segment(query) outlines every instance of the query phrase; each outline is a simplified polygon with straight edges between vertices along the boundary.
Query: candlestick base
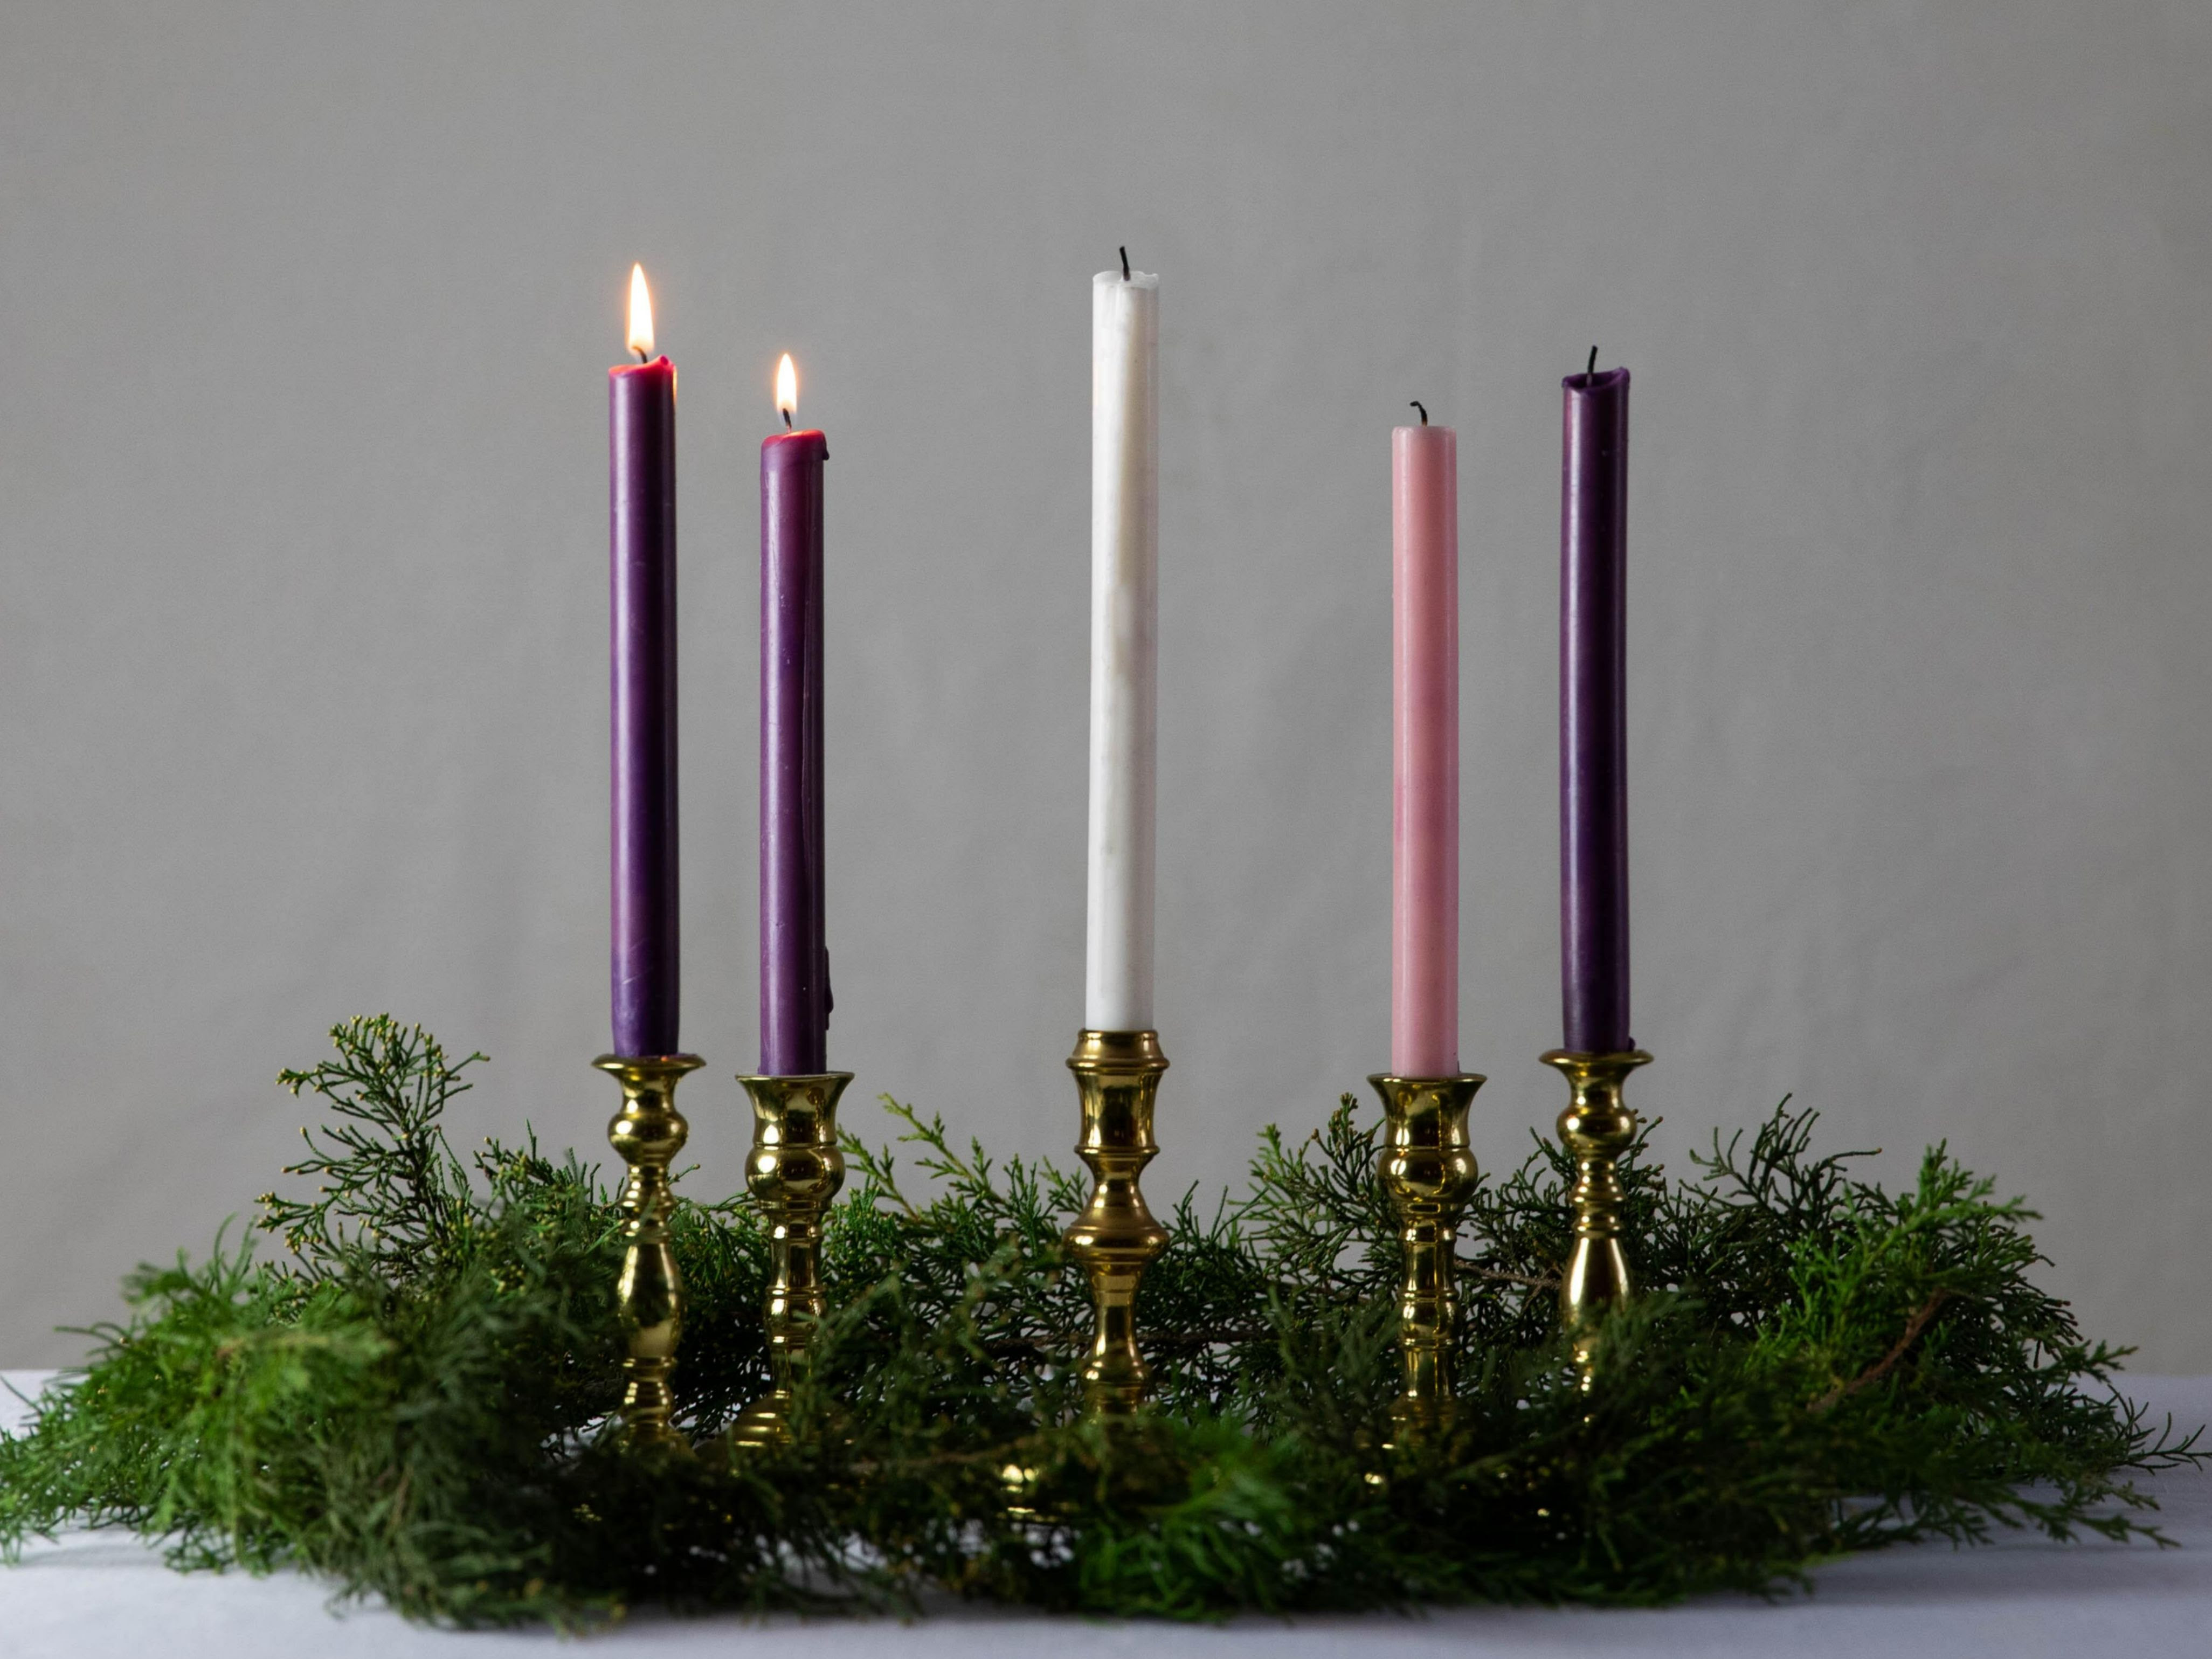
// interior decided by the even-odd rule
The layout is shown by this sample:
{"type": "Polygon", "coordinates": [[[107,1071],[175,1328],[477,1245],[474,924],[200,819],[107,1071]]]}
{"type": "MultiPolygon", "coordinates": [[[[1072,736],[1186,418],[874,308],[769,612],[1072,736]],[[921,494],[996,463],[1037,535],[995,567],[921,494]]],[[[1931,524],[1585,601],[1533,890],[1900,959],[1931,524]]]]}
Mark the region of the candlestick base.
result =
{"type": "Polygon", "coordinates": [[[1475,1073],[1424,1079],[1375,1073],[1368,1079],[1382,1097],[1385,1118],[1380,1176],[1400,1224],[1403,1257],[1399,1335],[1404,1376],[1402,1392],[1392,1408],[1392,1437],[1385,1449],[1400,1449],[1449,1424],[1453,1412],[1453,1358],[1460,1310],[1453,1276],[1457,1224],[1477,1180],[1476,1163],[1468,1149],[1467,1121],[1472,1098],[1486,1079],[1475,1073]]]}
{"type": "Polygon", "coordinates": [[[1555,1049],[1540,1057],[1567,1077],[1572,1098],[1558,1120],[1559,1139],[1577,1162],[1577,1178],[1568,1196],[1574,1216],[1573,1240],[1559,1290],[1562,1326],[1572,1346],[1574,1362],[1586,1393],[1595,1381],[1595,1350],[1597,1328],[1606,1313],[1625,1308],[1632,1297],[1632,1282],[1621,1242],[1623,1196],[1615,1163],[1635,1139],[1639,1120],[1622,1102],[1623,1079],[1634,1069],[1650,1062],[1652,1056],[1641,1049],[1601,1054],[1555,1049]]]}
{"type": "Polygon", "coordinates": [[[1151,1213],[1139,1184],[1139,1174],[1158,1151],[1152,1130],[1158,1079],[1169,1066],[1154,1031],[1083,1030],[1066,1064],[1076,1077],[1082,1105],[1082,1135],[1074,1151],[1093,1174],[1096,1186],[1085,1210],[1063,1236],[1069,1252],[1086,1272],[1096,1313],[1095,1339],[1082,1373],[1088,1412],[1094,1418],[1123,1417],[1134,1412],[1149,1388],[1149,1370],[1135,1341],[1134,1301],[1143,1273],[1167,1246],[1169,1234],[1151,1213]]]}
{"type": "Polygon", "coordinates": [[[629,1168],[617,1202],[624,1220],[625,1249],[617,1289],[619,1316],[625,1336],[624,1390],[620,1407],[623,1437],[635,1446],[684,1447],[685,1443],[669,1423],[673,1401],[668,1380],[677,1361],[683,1323],[683,1284],[671,1246],[667,1222],[674,1199],[668,1167],[688,1139],[688,1125],[672,1103],[679,1079],[704,1062],[691,1054],[631,1057],[608,1054],[592,1063],[617,1079],[625,1103],[609,1125],[609,1140],[629,1168]]]}
{"type": "Polygon", "coordinates": [[[763,1314],[771,1376],[771,1390],[744,1409],[728,1431],[732,1446],[757,1449],[790,1442],[788,1416],[794,1368],[827,1310],[819,1263],[820,1226],[830,1201],[842,1186],[845,1167],[836,1125],[836,1109],[852,1073],[789,1076],[739,1076],[754,1109],[754,1136],[745,1182],[769,1229],[770,1277],[763,1314]]]}

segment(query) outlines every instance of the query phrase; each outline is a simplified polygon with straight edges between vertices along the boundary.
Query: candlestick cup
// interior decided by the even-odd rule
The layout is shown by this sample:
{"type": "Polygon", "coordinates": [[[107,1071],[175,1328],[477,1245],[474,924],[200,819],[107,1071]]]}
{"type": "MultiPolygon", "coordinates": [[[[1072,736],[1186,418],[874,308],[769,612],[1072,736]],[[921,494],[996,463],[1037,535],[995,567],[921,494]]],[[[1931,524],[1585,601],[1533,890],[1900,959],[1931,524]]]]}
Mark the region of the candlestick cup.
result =
{"type": "Polygon", "coordinates": [[[676,1364],[683,1323],[682,1282],[671,1245],[667,1221],[674,1200],[668,1167],[688,1139],[688,1125],[672,1102],[680,1077],[703,1064],[695,1054],[629,1057],[609,1054],[592,1062],[617,1079],[625,1103],[609,1126],[609,1139],[629,1169],[617,1202],[624,1220],[625,1250],[617,1289],[621,1322],[625,1334],[624,1390],[620,1407],[623,1435],[632,1444],[678,1446],[684,1443],[670,1425],[672,1400],[668,1381],[676,1364]]]}
{"type": "Polygon", "coordinates": [[[1651,1055],[1639,1049],[1601,1054],[1556,1049],[1541,1057],[1568,1078],[1572,1099],[1558,1120],[1559,1139],[1577,1163],[1577,1179],[1567,1197],[1573,1213],[1573,1237],[1560,1288],[1562,1327],[1572,1345],[1574,1362],[1586,1391],[1595,1383],[1596,1330],[1607,1312],[1626,1308],[1632,1296],[1632,1281],[1622,1243],[1624,1194],[1617,1175],[1617,1158],[1634,1142],[1639,1119],[1622,1101],[1623,1082],[1630,1072],[1650,1061],[1651,1055]]]}
{"type": "Polygon", "coordinates": [[[821,1224],[830,1202],[842,1185],[845,1168],[835,1119],[837,1103],[854,1074],[830,1073],[799,1076],[742,1076],[738,1079],[751,1098],[755,1135],[747,1168],[747,1186],[769,1229],[770,1279],[763,1311],[772,1388],[742,1413],[730,1431],[731,1442],[741,1447],[762,1447],[787,1442],[794,1370],[827,1309],[819,1261],[821,1224]]]}
{"type": "Polygon", "coordinates": [[[1406,1447],[1430,1431],[1449,1425],[1453,1410],[1453,1354],[1456,1344],[1459,1304],[1454,1279],[1457,1224],[1477,1179],[1477,1166],[1468,1147],[1467,1121],[1471,1101],[1486,1079],[1474,1073],[1423,1079],[1374,1073],[1369,1080],[1382,1099],[1385,1118],[1381,1177],[1400,1224],[1403,1255],[1399,1334],[1404,1388],[1392,1411],[1394,1449],[1406,1447]]]}
{"type": "Polygon", "coordinates": [[[1087,1274],[1096,1315],[1094,1340],[1082,1373],[1088,1410],[1095,1417],[1119,1417],[1133,1413],[1147,1391],[1150,1373],[1136,1342],[1134,1302],[1144,1271],[1166,1247],[1170,1235],[1151,1213],[1138,1182],[1142,1170],[1159,1151],[1152,1133],[1158,1080],[1168,1066],[1155,1031],[1085,1030],[1068,1061],[1081,1097],[1082,1130],[1075,1152],[1095,1176],[1094,1190],[1085,1210],[1063,1235],[1066,1247],[1087,1274]]]}

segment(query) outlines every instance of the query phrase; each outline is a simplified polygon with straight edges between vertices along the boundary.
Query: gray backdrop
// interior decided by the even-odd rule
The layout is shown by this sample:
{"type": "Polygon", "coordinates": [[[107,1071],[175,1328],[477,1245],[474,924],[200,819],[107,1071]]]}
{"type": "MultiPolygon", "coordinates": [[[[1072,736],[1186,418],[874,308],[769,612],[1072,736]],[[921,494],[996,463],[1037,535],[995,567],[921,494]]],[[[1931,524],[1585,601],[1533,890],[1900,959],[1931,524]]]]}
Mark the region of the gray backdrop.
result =
{"type": "Polygon", "coordinates": [[[1559,1109],[1553,734],[1559,380],[1589,349],[1635,371],[1631,559],[1636,1033],[1659,1060],[1634,1086],[1672,1155],[1795,1094],[1895,1178],[1936,1139],[2040,1206],[2052,1281],[2149,1368],[2212,1370],[2205,1080],[2195,1049],[2212,983],[2206,514],[2212,509],[2212,8],[2148,3],[1625,4],[113,7],[14,3],[0,16],[0,980],[7,1017],[0,1359],[64,1361],[133,1262],[207,1244],[294,1151],[303,1109],[270,1085],[343,1014],[388,1009],[494,1056],[459,1126],[598,1149],[614,1092],[586,1063],[605,1045],[605,392],[631,260],[645,262],[681,381],[686,1039],[711,1065],[685,1088],[702,1195],[737,1182],[755,1040],[756,459],[777,352],[799,358],[805,417],[830,432],[832,1044],[865,1133],[886,1090],[1011,1152],[1066,1154],[1076,1103],[1062,1061],[1081,1018],[1089,279],[1121,244],[1164,277],[1159,1023],[1170,1056],[1155,1194],[1236,1176],[1261,1123],[1302,1128],[1388,1059],[1388,432],[1417,396],[1462,434],[1465,1063],[1486,1073],[1477,1151],[1510,1160],[1559,1109]]]}

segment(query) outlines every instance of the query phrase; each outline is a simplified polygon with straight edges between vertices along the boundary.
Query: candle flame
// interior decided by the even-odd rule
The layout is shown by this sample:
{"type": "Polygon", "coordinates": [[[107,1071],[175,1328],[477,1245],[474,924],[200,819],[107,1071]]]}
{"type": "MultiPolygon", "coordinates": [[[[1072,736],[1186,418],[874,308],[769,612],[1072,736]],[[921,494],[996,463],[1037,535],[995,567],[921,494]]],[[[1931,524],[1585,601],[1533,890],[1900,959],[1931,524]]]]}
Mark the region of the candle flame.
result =
{"type": "Polygon", "coordinates": [[[778,411],[788,417],[795,416],[797,399],[797,376],[793,357],[787,353],[782,355],[776,373],[775,398],[778,411]]]}
{"type": "Polygon", "coordinates": [[[630,287],[629,333],[629,349],[646,359],[651,359],[654,349],[654,332],[651,301],[641,264],[634,264],[630,287]]]}

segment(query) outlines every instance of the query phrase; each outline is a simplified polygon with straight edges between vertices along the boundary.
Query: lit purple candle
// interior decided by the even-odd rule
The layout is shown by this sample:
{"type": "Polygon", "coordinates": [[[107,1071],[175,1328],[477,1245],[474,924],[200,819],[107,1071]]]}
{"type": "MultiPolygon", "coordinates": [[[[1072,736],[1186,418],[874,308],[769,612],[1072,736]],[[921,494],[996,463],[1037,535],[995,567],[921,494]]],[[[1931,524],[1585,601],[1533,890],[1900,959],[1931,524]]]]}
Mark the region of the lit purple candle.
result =
{"type": "Polygon", "coordinates": [[[1561,919],[1565,1050],[1583,1053],[1616,1054],[1631,1050],[1625,708],[1625,568],[1629,371],[1595,372],[1594,349],[1589,371],[1564,380],[1560,670],[1561,919]]]}
{"type": "Polygon", "coordinates": [[[642,361],[611,369],[611,993],[614,1054],[626,1057],[665,1055],[678,1052],[679,990],[677,725],[675,369],[665,356],[653,362],[653,335],[650,303],[641,267],[633,269],[629,344],[642,361]]]}
{"type": "MultiPolygon", "coordinates": [[[[761,458],[762,547],[760,694],[760,952],[761,1073],[771,1076],[817,1075],[827,1071],[826,1031],[831,1004],[825,939],[823,813],[823,465],[829,455],[823,433],[807,429],[773,434],[763,441],[761,458]]],[[[796,408],[796,375],[787,354],[778,367],[777,405],[789,428],[796,408]]]]}

